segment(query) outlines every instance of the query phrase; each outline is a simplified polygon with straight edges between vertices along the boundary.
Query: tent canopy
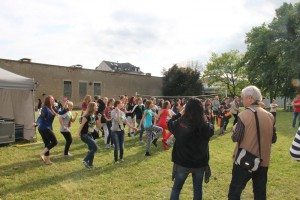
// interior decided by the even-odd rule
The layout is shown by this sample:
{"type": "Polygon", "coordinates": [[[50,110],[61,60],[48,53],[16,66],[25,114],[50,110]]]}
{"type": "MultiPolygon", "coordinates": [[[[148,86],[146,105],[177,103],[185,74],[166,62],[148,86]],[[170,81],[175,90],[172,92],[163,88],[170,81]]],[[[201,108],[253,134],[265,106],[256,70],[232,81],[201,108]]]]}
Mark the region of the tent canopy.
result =
{"type": "Polygon", "coordinates": [[[33,79],[21,76],[0,68],[0,88],[6,89],[10,89],[29,90],[33,90],[34,88],[34,81],[33,79]]]}
{"type": "Polygon", "coordinates": [[[24,139],[30,140],[34,137],[35,133],[35,128],[34,130],[33,124],[35,120],[34,113],[34,80],[29,78],[18,75],[0,68],[0,100],[1,104],[0,109],[0,116],[7,118],[14,119],[15,123],[24,125],[24,136],[23,134],[24,139]]]}

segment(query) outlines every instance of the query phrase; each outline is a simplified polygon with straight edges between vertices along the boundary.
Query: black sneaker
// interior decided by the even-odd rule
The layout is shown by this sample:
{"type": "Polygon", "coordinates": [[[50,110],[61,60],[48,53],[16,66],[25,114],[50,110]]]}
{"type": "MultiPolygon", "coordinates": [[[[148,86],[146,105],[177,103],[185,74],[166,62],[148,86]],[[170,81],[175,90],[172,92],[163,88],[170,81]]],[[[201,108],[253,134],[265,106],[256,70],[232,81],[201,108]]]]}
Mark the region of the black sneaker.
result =
{"type": "Polygon", "coordinates": [[[145,156],[151,156],[149,152],[147,152],[146,151],[145,156]]]}
{"type": "Polygon", "coordinates": [[[155,147],[157,147],[157,142],[158,138],[155,138],[152,142],[155,147]]]}

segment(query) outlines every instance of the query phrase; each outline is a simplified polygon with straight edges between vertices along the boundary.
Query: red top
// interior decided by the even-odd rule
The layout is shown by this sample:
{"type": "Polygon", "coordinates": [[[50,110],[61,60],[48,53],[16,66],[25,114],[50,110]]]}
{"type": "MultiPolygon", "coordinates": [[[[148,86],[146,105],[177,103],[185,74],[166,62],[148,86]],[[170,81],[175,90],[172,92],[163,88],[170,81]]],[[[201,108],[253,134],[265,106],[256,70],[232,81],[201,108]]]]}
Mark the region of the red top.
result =
{"type": "Polygon", "coordinates": [[[88,104],[85,102],[83,102],[81,106],[83,111],[86,111],[88,104]]]}
{"type": "Polygon", "coordinates": [[[162,109],[162,112],[157,123],[157,125],[163,128],[167,128],[167,119],[169,115],[169,109],[162,109]]]}
{"type": "Polygon", "coordinates": [[[106,107],[104,111],[104,114],[106,118],[111,119],[111,111],[114,109],[111,107],[106,107]]]}
{"type": "Polygon", "coordinates": [[[300,99],[296,99],[293,101],[294,107],[294,112],[300,112],[300,99]]]}

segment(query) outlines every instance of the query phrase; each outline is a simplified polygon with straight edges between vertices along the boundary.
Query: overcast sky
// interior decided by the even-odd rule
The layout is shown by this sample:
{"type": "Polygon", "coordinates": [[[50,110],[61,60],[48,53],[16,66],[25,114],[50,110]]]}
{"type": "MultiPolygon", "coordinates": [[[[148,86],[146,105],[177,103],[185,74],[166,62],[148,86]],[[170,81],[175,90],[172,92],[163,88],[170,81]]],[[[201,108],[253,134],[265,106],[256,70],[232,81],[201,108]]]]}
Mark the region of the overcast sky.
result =
{"type": "Polygon", "coordinates": [[[251,27],[260,25],[264,22],[269,23],[275,15],[275,9],[280,7],[284,1],[294,3],[299,0],[231,0],[227,1],[221,0],[99,0],[92,1],[66,0],[53,0],[49,1],[43,0],[0,0],[1,9],[0,14],[0,58],[10,59],[31,58],[33,62],[67,66],[78,64],[82,64],[84,68],[94,69],[103,60],[118,62],[129,62],[134,65],[140,67],[142,71],[159,77],[163,68],[169,68],[173,64],[193,60],[198,60],[205,65],[212,52],[221,53],[233,49],[244,51],[246,47],[244,43],[246,33],[250,31],[251,27]]]}

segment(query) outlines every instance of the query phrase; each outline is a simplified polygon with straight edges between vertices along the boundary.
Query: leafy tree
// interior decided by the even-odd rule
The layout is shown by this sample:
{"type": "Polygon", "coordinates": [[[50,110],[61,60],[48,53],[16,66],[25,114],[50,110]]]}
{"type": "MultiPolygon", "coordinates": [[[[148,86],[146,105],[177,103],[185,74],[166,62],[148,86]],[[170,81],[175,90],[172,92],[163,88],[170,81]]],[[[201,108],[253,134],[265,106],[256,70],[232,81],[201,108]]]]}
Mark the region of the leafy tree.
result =
{"type": "Polygon", "coordinates": [[[278,96],[282,96],[290,98],[294,95],[295,89],[292,85],[292,80],[299,76],[300,66],[300,3],[295,4],[295,5],[284,3],[280,8],[276,10],[276,15],[270,24],[262,24],[261,26],[255,27],[247,34],[246,38],[247,50],[244,58],[244,62],[247,69],[248,78],[251,84],[257,85],[262,91],[264,95],[269,95],[271,99],[276,98],[278,96]]]}
{"type": "Polygon", "coordinates": [[[180,68],[176,65],[174,65],[174,66],[167,70],[163,70],[163,94],[167,96],[190,96],[202,94],[203,88],[202,83],[200,80],[200,73],[197,69],[193,69],[189,67],[184,68],[180,68]]]}
{"type": "Polygon", "coordinates": [[[242,60],[243,56],[236,50],[231,50],[231,51],[223,53],[220,55],[213,53],[207,65],[202,78],[205,82],[207,82],[209,86],[215,86],[220,87],[227,90],[230,96],[234,96],[238,95],[241,90],[244,86],[248,84],[246,77],[245,69],[242,64],[242,60]]]}

